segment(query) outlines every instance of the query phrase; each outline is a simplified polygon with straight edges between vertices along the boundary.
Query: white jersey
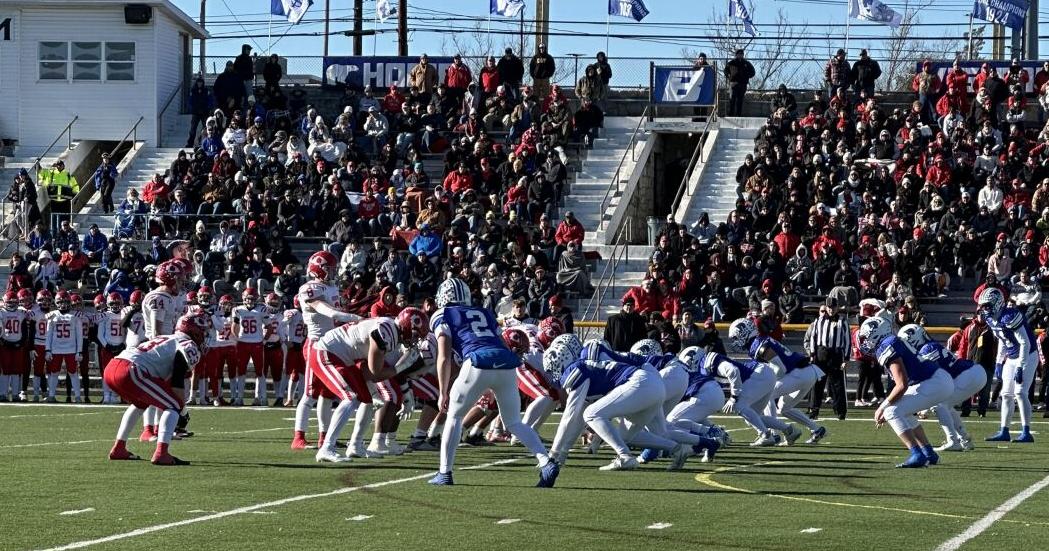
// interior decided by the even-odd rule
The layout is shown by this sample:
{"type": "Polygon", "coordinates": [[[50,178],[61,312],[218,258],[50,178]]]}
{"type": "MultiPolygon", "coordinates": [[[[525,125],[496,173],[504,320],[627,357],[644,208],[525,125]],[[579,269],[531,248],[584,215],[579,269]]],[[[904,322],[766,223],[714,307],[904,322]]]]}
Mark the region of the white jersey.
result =
{"type": "Polygon", "coordinates": [[[318,300],[334,307],[339,299],[338,289],[334,286],[325,284],[319,281],[310,281],[301,286],[297,295],[301,306],[303,319],[307,329],[307,337],[311,340],[315,341],[319,339],[325,334],[335,328],[335,321],[329,317],[314,311],[312,303],[318,300]]]}
{"type": "Polygon", "coordinates": [[[201,360],[201,352],[197,345],[187,337],[181,334],[155,337],[137,346],[122,351],[117,357],[128,361],[153,376],[161,379],[168,380],[172,377],[176,354],[181,354],[185,360],[187,367],[187,374],[201,360]]]}
{"type": "Polygon", "coordinates": [[[285,339],[287,332],[287,327],[284,318],[282,310],[266,307],[265,324],[265,342],[267,346],[278,344],[285,339]]]}
{"type": "Polygon", "coordinates": [[[399,342],[399,334],[394,319],[379,317],[343,325],[326,333],[316,345],[316,349],[326,351],[344,361],[348,365],[354,362],[367,359],[371,342],[374,338],[382,350],[388,353],[397,350],[399,342]]]}
{"type": "Polygon", "coordinates": [[[233,346],[236,344],[236,337],[233,333],[233,321],[232,316],[226,316],[218,309],[212,316],[212,329],[209,334],[208,345],[209,348],[217,348],[233,346]]]}
{"type": "Polygon", "coordinates": [[[174,298],[167,292],[157,289],[149,293],[144,297],[142,305],[142,313],[145,326],[145,338],[151,339],[157,336],[172,334],[178,315],[174,298]],[[160,331],[154,331],[154,327],[158,327],[160,331]]]}
{"type": "Polygon", "coordinates": [[[98,329],[97,334],[97,342],[103,346],[123,346],[127,338],[127,332],[122,323],[122,312],[115,312],[107,311],[99,314],[97,322],[98,329]]]}
{"type": "Polygon", "coordinates": [[[133,310],[133,306],[125,306],[120,313],[120,319],[128,318],[126,330],[125,345],[130,348],[138,345],[146,340],[145,333],[145,319],[140,309],[135,310],[134,313],[129,313],[133,310]]]}
{"type": "Polygon", "coordinates": [[[266,320],[266,314],[263,306],[256,305],[255,307],[250,309],[245,306],[239,306],[234,308],[232,314],[233,322],[239,326],[239,333],[237,337],[238,342],[255,344],[263,342],[264,332],[266,320]]]}
{"type": "Polygon", "coordinates": [[[307,333],[306,325],[303,320],[303,313],[296,309],[284,310],[283,316],[283,320],[287,330],[285,336],[285,340],[290,344],[297,345],[301,345],[305,340],[307,333]]]}
{"type": "Polygon", "coordinates": [[[44,312],[38,305],[34,305],[31,309],[27,311],[27,316],[33,324],[34,341],[34,345],[39,346],[46,346],[47,332],[47,324],[48,312],[44,312]]]}
{"type": "Polygon", "coordinates": [[[187,293],[183,293],[174,296],[173,301],[174,311],[176,312],[175,319],[185,314],[188,309],[188,302],[187,293]]]}
{"type": "Polygon", "coordinates": [[[25,311],[18,309],[11,311],[6,310],[0,310],[0,330],[2,330],[2,338],[5,342],[12,343],[21,343],[23,339],[23,324],[27,315],[25,311]]]}
{"type": "Polygon", "coordinates": [[[89,343],[89,333],[91,327],[97,324],[98,314],[95,312],[86,312],[82,310],[79,310],[74,312],[81,323],[82,329],[82,341],[85,345],[89,343]]]}
{"type": "Polygon", "coordinates": [[[62,313],[58,311],[53,311],[48,316],[47,327],[46,350],[53,354],[77,354],[81,352],[83,343],[82,322],[75,312],[62,313]]]}
{"type": "Polygon", "coordinates": [[[521,330],[528,336],[530,344],[529,350],[523,355],[523,361],[531,367],[539,371],[543,371],[543,356],[545,349],[538,340],[539,332],[538,326],[534,324],[519,322],[509,327],[521,330]]]}

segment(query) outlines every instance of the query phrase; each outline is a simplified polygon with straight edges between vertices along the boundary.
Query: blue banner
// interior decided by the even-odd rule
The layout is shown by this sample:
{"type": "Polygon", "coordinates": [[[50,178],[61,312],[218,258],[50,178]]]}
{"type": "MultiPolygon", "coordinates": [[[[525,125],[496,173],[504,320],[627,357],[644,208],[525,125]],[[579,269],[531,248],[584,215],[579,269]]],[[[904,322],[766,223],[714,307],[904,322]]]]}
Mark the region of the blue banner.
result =
{"type": "Polygon", "coordinates": [[[715,100],[716,76],[716,69],[712,66],[697,70],[691,67],[671,67],[655,66],[651,93],[652,103],[674,104],[713,105],[715,100]]]}
{"type": "MultiPolygon", "coordinates": [[[[346,85],[357,90],[363,90],[366,85],[370,84],[377,90],[383,90],[392,84],[406,88],[409,71],[420,61],[418,56],[330,56],[323,59],[323,69],[322,85],[327,86],[341,86],[346,85]]],[[[437,69],[439,81],[443,81],[444,72],[452,63],[452,57],[436,57],[432,56],[427,59],[437,69]]]]}
{"type": "MultiPolygon", "coordinates": [[[[1012,61],[959,61],[959,67],[970,75],[968,93],[974,93],[973,88],[974,79],[983,64],[996,69],[1000,77],[1004,79],[1012,61]]],[[[1042,67],[1042,61],[1020,61],[1020,67],[1029,75],[1025,93],[1033,93],[1034,76],[1042,67]]],[[[952,67],[954,61],[930,61],[932,71],[943,81],[947,73],[952,67]]],[[[923,62],[917,62],[915,71],[921,71],[923,62]]]]}
{"type": "Polygon", "coordinates": [[[974,0],[973,13],[974,18],[1005,26],[1014,29],[1022,29],[1024,25],[1029,6],[1028,0],[974,0]]]}

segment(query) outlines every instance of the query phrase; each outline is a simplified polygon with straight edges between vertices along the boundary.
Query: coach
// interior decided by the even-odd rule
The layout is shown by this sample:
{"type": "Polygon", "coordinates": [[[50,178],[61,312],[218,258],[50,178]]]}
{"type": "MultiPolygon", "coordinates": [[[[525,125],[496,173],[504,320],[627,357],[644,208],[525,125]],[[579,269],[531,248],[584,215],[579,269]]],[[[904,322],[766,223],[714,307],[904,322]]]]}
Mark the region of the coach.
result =
{"type": "Polygon", "coordinates": [[[817,419],[824,394],[825,385],[829,388],[834,410],[839,419],[845,419],[847,400],[845,386],[845,362],[851,347],[851,337],[848,320],[838,314],[838,301],[833,297],[827,297],[825,305],[821,306],[819,316],[809,327],[806,333],[804,346],[812,362],[825,372],[825,376],[818,381],[813,389],[810,415],[811,419],[817,419]]]}

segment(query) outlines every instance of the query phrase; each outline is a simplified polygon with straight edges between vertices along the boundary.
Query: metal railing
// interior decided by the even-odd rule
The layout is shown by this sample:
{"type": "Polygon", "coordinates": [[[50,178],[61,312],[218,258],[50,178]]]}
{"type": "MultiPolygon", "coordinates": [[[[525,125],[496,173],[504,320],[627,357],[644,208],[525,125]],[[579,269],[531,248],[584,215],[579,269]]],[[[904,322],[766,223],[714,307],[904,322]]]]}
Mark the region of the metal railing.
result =
{"type": "MultiPolygon", "coordinates": [[[[90,200],[94,195],[97,190],[93,179],[84,182],[79,191],[74,197],[71,202],[71,212],[79,212],[90,200]]],[[[121,140],[109,151],[109,155],[112,159],[121,147],[131,139],[132,149],[137,141],[137,130],[139,126],[144,120],[144,116],[140,116],[121,140]]],[[[122,176],[122,174],[118,174],[118,178],[122,176]]]]}
{"type": "Polygon", "coordinates": [[[105,233],[111,231],[112,235],[106,235],[120,237],[121,242],[136,241],[149,242],[148,229],[152,223],[157,221],[186,219],[187,221],[178,223],[187,230],[192,230],[192,226],[198,220],[203,220],[206,225],[215,225],[224,220],[240,220],[240,228],[245,228],[248,222],[246,214],[240,213],[216,214],[176,213],[153,212],[149,211],[142,213],[121,213],[118,206],[117,211],[108,214],[102,213],[53,213],[50,217],[53,228],[57,228],[60,221],[67,219],[83,234],[92,223],[98,223],[100,228],[105,233]],[[111,224],[99,223],[111,220],[111,224]]]}
{"type": "Polygon", "coordinates": [[[71,148],[73,139],[71,131],[73,126],[79,119],[79,115],[74,115],[73,119],[69,122],[44,151],[35,160],[32,167],[33,172],[38,172],[42,169],[41,162],[50,153],[53,148],[61,139],[64,134],[67,138],[67,149],[71,148]]]}
{"type": "MultiPolygon", "coordinates": [[[[163,147],[163,119],[168,109],[176,97],[184,97],[183,89],[186,84],[186,80],[182,79],[174,91],[169,97],[160,111],[157,116],[157,147],[163,147]]],[[[182,100],[178,103],[180,104],[179,112],[182,113],[182,100]]]]}
{"type": "Polygon", "coordinates": [[[691,157],[672,205],[670,212],[676,215],[681,202],[685,195],[691,178],[699,164],[706,162],[703,151],[709,137],[712,126],[718,119],[716,107],[707,118],[706,123],[697,143],[695,150],[691,157]]]}
{"type": "Polygon", "coordinates": [[[28,218],[29,206],[28,201],[16,202],[8,201],[5,197],[0,210],[0,228],[2,228],[2,236],[3,246],[0,250],[0,257],[7,257],[10,249],[14,247],[14,253],[21,252],[22,241],[28,231],[28,218]],[[9,217],[8,213],[9,209],[11,213],[9,217]]]}
{"type": "Polygon", "coordinates": [[[601,229],[606,228],[608,221],[605,216],[606,211],[610,204],[615,194],[620,192],[621,174],[627,158],[630,157],[632,162],[637,162],[635,151],[638,135],[642,127],[647,120],[649,111],[652,106],[646,106],[630,139],[627,148],[622,157],[612,177],[605,195],[602,200],[599,207],[600,225],[601,229]]]}
{"type": "MultiPolygon", "coordinates": [[[[580,321],[587,322],[597,321],[603,314],[600,307],[610,288],[614,291],[617,275],[620,271],[620,266],[629,260],[630,234],[631,219],[627,219],[621,227],[609,256],[601,273],[594,286],[594,292],[580,317],[580,321]]],[[[589,328],[587,328],[582,337],[583,341],[589,338],[589,328]]]]}

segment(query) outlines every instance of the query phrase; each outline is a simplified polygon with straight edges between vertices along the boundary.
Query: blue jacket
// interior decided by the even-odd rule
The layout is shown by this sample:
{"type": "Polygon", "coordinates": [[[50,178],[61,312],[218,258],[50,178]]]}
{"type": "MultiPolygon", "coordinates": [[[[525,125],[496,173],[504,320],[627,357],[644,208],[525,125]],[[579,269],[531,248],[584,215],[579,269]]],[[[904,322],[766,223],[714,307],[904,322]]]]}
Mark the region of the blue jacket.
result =
{"type": "Polygon", "coordinates": [[[111,275],[110,281],[106,286],[104,292],[104,296],[108,296],[112,292],[118,293],[123,299],[125,303],[129,302],[130,296],[135,289],[134,285],[130,282],[126,274],[119,270],[114,270],[111,275]]]}
{"type": "Polygon", "coordinates": [[[103,250],[107,247],[108,241],[105,235],[100,232],[93,237],[89,231],[83,238],[82,247],[82,251],[86,254],[99,252],[103,250]]]}
{"type": "Polygon", "coordinates": [[[431,233],[420,233],[413,239],[409,245],[409,252],[416,257],[419,253],[423,253],[429,258],[435,258],[441,256],[443,249],[443,243],[440,237],[431,233]]]}
{"type": "Polygon", "coordinates": [[[114,164],[111,163],[107,166],[101,163],[96,170],[92,178],[97,190],[101,188],[106,180],[115,182],[118,177],[118,172],[114,164]]]}

